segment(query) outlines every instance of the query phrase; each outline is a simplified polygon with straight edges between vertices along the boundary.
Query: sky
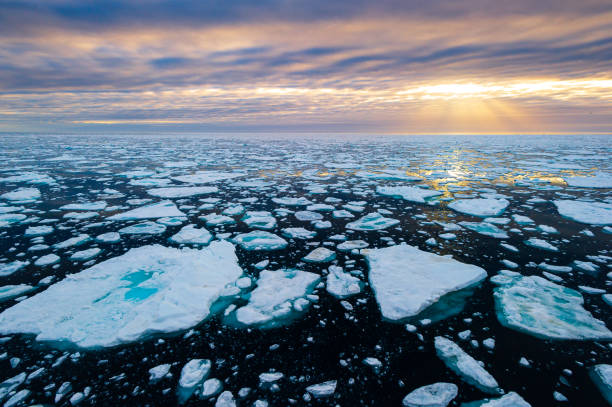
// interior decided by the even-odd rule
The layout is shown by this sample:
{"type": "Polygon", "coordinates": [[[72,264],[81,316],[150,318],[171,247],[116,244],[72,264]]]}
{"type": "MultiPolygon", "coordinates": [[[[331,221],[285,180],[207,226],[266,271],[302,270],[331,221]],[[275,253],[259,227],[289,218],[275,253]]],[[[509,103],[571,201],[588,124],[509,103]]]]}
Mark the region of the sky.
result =
{"type": "Polygon", "coordinates": [[[0,5],[0,132],[98,133],[153,132],[341,132],[412,134],[469,133],[612,133],[612,2],[608,0],[375,0],[133,0],[1,0],[0,5]]]}

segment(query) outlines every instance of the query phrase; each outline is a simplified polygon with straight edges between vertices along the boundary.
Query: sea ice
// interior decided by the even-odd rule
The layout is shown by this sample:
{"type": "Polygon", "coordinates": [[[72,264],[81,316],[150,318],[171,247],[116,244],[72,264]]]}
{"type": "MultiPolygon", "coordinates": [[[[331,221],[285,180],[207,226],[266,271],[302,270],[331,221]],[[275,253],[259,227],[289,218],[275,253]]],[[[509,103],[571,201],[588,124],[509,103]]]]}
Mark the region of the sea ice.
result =
{"type": "Polygon", "coordinates": [[[328,381],[308,386],[306,389],[306,391],[316,398],[324,398],[331,397],[335,392],[337,385],[337,381],[335,380],[328,381]]]}
{"type": "Polygon", "coordinates": [[[363,249],[362,252],[365,256],[370,268],[369,280],[380,308],[383,317],[392,320],[399,320],[414,316],[436,302],[446,294],[476,285],[487,276],[486,271],[478,266],[463,263],[446,256],[441,256],[420,250],[416,247],[404,244],[378,249],[363,249]]]}
{"type": "Polygon", "coordinates": [[[465,404],[465,407],[528,407],[532,406],[524,400],[520,395],[514,392],[510,392],[499,398],[495,399],[486,399],[481,401],[468,403],[465,404]]]}
{"type": "Polygon", "coordinates": [[[408,201],[419,203],[425,203],[429,199],[433,197],[442,195],[443,193],[439,191],[427,189],[415,186],[397,186],[393,187],[387,186],[379,186],[376,190],[377,193],[384,196],[390,196],[396,198],[401,198],[408,201]]]}
{"type": "Polygon", "coordinates": [[[596,202],[590,202],[575,200],[554,200],[553,202],[561,216],[568,218],[581,223],[597,225],[612,225],[612,203],[596,202]]]}
{"type": "Polygon", "coordinates": [[[5,277],[13,274],[29,264],[29,262],[27,261],[20,261],[16,260],[8,263],[0,263],[0,277],[5,277]]]}
{"type": "Polygon", "coordinates": [[[569,186],[575,187],[598,188],[612,188],[612,175],[607,173],[602,172],[598,172],[590,176],[580,176],[566,177],[564,178],[566,182],[569,186]]]}
{"type": "Polygon", "coordinates": [[[172,201],[167,200],[144,206],[122,213],[108,217],[107,219],[118,221],[129,220],[152,219],[166,217],[185,217],[184,213],[180,211],[172,201]]]}
{"type": "Polygon", "coordinates": [[[161,198],[181,198],[202,195],[211,193],[218,192],[218,187],[212,187],[206,186],[204,187],[172,187],[156,188],[147,190],[147,193],[150,195],[161,198]]]}
{"type": "Polygon", "coordinates": [[[529,246],[548,251],[556,252],[560,250],[555,246],[544,240],[538,238],[532,237],[527,240],[524,243],[529,246]]]}
{"type": "Polygon", "coordinates": [[[298,220],[303,221],[317,221],[323,219],[323,215],[319,214],[321,213],[306,210],[304,211],[299,211],[294,214],[294,215],[298,220]]]}
{"type": "Polygon", "coordinates": [[[303,310],[302,303],[307,295],[311,293],[316,285],[320,280],[320,276],[316,274],[299,270],[291,270],[281,269],[277,270],[263,270],[257,282],[257,286],[249,295],[247,305],[239,308],[235,311],[236,320],[242,325],[260,325],[267,326],[272,325],[279,320],[287,319],[293,314],[303,310]],[[297,302],[301,305],[296,308],[297,302]]]}
{"type": "Polygon", "coordinates": [[[405,407],[445,407],[458,395],[458,388],[455,384],[451,383],[438,382],[436,383],[420,387],[412,391],[403,399],[402,404],[405,407]]]}
{"type": "Polygon", "coordinates": [[[73,237],[58,243],[54,244],[53,247],[59,249],[63,249],[75,246],[78,246],[83,244],[91,240],[90,236],[86,234],[80,234],[80,235],[73,237]]]}
{"type": "Polygon", "coordinates": [[[302,239],[306,240],[311,239],[316,236],[317,232],[315,231],[311,231],[301,227],[293,227],[291,228],[285,228],[282,233],[285,237],[297,239],[302,239]]]}
{"type": "Polygon", "coordinates": [[[121,237],[119,233],[115,232],[107,232],[96,236],[95,240],[99,242],[106,243],[115,243],[120,241],[121,237]]]}
{"type": "Polygon", "coordinates": [[[206,399],[210,398],[215,396],[221,392],[223,388],[223,384],[220,380],[215,378],[212,378],[207,380],[202,384],[202,388],[200,396],[201,398],[206,399]]]}
{"type": "Polygon", "coordinates": [[[360,293],[363,285],[360,279],[346,272],[344,272],[342,268],[337,266],[329,266],[329,272],[326,278],[326,290],[335,297],[341,299],[360,293]]]}
{"type": "Polygon", "coordinates": [[[276,225],[276,219],[270,212],[266,211],[247,211],[241,219],[241,221],[248,225],[249,227],[257,229],[269,230],[273,229],[276,225]]]}
{"type": "Polygon", "coordinates": [[[239,234],[232,240],[246,250],[276,250],[285,248],[288,244],[288,242],[279,236],[269,232],[263,231],[251,231],[253,232],[239,234]]]}
{"type": "Polygon", "coordinates": [[[179,404],[181,404],[188,400],[202,382],[208,377],[212,365],[210,360],[204,359],[192,359],[183,366],[179,380],[177,394],[178,394],[179,404]]]}
{"type": "Polygon", "coordinates": [[[368,243],[362,240],[351,240],[340,243],[335,247],[340,251],[350,251],[356,249],[362,249],[368,247],[368,243]]]}
{"type": "Polygon", "coordinates": [[[69,204],[61,206],[59,209],[63,210],[76,211],[98,211],[103,210],[107,207],[107,203],[104,201],[98,201],[94,202],[85,202],[69,204]]]}
{"type": "Polygon", "coordinates": [[[60,261],[60,257],[55,254],[51,253],[40,257],[34,263],[34,265],[39,266],[46,266],[55,264],[59,262],[60,261]]]}
{"type": "Polygon", "coordinates": [[[441,360],[452,370],[462,378],[466,382],[476,387],[485,393],[494,394],[502,394],[498,384],[494,377],[481,366],[478,361],[473,358],[460,348],[457,344],[450,340],[438,335],[435,339],[435,345],[436,353],[441,360]]]}
{"type": "Polygon", "coordinates": [[[166,230],[166,226],[162,224],[146,221],[148,222],[143,222],[126,227],[119,229],[119,233],[122,234],[140,235],[141,234],[163,234],[166,230]]]}
{"type": "Polygon", "coordinates": [[[84,250],[75,252],[70,256],[70,260],[77,261],[86,261],[91,259],[99,255],[100,254],[102,250],[98,248],[91,248],[84,250]]]}
{"type": "Polygon", "coordinates": [[[503,230],[492,224],[487,222],[473,222],[463,221],[458,223],[464,227],[471,230],[483,235],[501,239],[505,239],[509,237],[507,233],[503,230]]]}
{"type": "Polygon", "coordinates": [[[67,276],[64,280],[52,285],[46,290],[15,305],[0,314],[0,334],[20,333],[35,334],[38,340],[68,342],[83,348],[110,346],[139,340],[152,334],[177,331],[190,328],[209,316],[212,304],[218,299],[226,286],[235,281],[242,275],[232,244],[221,240],[201,250],[168,248],[157,245],[134,248],[122,255],[102,262],[81,272],[67,276]]]}
{"type": "Polygon", "coordinates": [[[212,234],[204,228],[198,228],[194,225],[187,225],[182,228],[179,232],[171,236],[169,240],[175,243],[180,244],[190,244],[207,245],[213,238],[212,234]]]}
{"type": "Polygon", "coordinates": [[[235,173],[215,171],[201,171],[190,175],[185,175],[173,177],[173,179],[186,183],[198,184],[202,184],[211,183],[234,178],[244,176],[246,173],[235,173]]]}
{"type": "Polygon", "coordinates": [[[477,198],[475,199],[462,199],[456,200],[449,204],[448,207],[458,212],[480,217],[490,217],[498,216],[503,213],[506,208],[509,204],[509,201],[505,199],[485,198],[477,198]]]}
{"type": "Polygon", "coordinates": [[[11,201],[15,202],[26,203],[30,203],[35,201],[41,197],[40,191],[36,188],[19,188],[19,189],[9,192],[0,195],[0,198],[11,201]]]}
{"type": "Polygon", "coordinates": [[[15,213],[7,213],[9,214],[4,214],[0,215],[0,227],[6,227],[20,222],[26,219],[26,215],[15,213]]]}
{"type": "Polygon", "coordinates": [[[217,213],[213,213],[199,217],[205,221],[207,226],[217,226],[222,225],[233,224],[237,222],[232,218],[228,216],[216,214],[217,213]]]}
{"type": "Polygon", "coordinates": [[[0,302],[6,301],[10,299],[15,298],[22,295],[28,293],[36,288],[29,285],[23,284],[18,285],[10,285],[0,286],[0,302]]]}
{"type": "Polygon", "coordinates": [[[603,397],[607,400],[610,405],[612,405],[612,365],[608,364],[600,364],[596,365],[589,369],[589,374],[594,383],[601,393],[603,397]]]}
{"type": "Polygon", "coordinates": [[[291,197],[274,197],[276,198],[272,198],[272,201],[277,204],[281,205],[290,206],[305,206],[311,204],[312,202],[307,199],[303,197],[297,197],[299,198],[291,197]]]}
{"type": "Polygon", "coordinates": [[[372,212],[353,222],[347,223],[346,227],[347,229],[363,231],[386,229],[387,228],[399,224],[399,220],[391,218],[387,218],[377,212],[372,212]]]}
{"type": "Polygon", "coordinates": [[[330,262],[336,258],[335,252],[328,249],[324,247],[318,247],[312,251],[306,256],[302,260],[313,263],[319,263],[330,262]]]}
{"type": "Polygon", "coordinates": [[[492,282],[498,285],[494,290],[496,316],[502,325],[540,338],[547,339],[587,340],[602,339],[612,339],[612,333],[603,322],[594,318],[583,306],[584,301],[582,295],[576,291],[554,283],[538,276],[523,276],[517,273],[506,271],[492,278],[492,282]]]}
{"type": "Polygon", "coordinates": [[[48,225],[44,225],[42,226],[31,226],[26,229],[24,233],[24,236],[32,237],[49,235],[50,234],[54,231],[53,227],[48,225]]]}

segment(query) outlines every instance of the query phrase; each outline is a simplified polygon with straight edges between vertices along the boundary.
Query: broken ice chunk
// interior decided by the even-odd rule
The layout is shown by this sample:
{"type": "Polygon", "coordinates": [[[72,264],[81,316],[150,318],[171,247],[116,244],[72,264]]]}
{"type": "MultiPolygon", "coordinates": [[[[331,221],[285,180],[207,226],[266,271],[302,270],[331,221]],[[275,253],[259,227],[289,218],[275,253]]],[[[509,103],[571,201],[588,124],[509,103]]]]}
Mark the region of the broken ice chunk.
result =
{"type": "Polygon", "coordinates": [[[478,198],[476,199],[462,199],[456,200],[449,204],[448,207],[458,212],[480,217],[493,217],[502,214],[509,204],[509,201],[505,199],[485,198],[478,198]]]}
{"type": "Polygon", "coordinates": [[[445,407],[458,395],[458,388],[455,384],[451,383],[438,382],[436,383],[420,387],[414,390],[403,399],[402,404],[405,407],[445,407]]]}
{"type": "Polygon", "coordinates": [[[347,229],[363,231],[374,230],[378,230],[385,229],[392,226],[399,224],[399,220],[385,217],[377,212],[372,212],[357,220],[353,222],[348,223],[346,226],[347,229]]]}

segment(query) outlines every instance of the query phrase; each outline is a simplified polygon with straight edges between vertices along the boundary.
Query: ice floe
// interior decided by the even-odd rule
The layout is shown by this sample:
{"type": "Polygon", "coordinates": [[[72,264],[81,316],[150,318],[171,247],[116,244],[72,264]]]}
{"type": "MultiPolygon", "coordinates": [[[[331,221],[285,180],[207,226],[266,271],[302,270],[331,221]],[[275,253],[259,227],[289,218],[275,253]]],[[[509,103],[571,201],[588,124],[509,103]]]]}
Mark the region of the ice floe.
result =
{"type": "Polygon", "coordinates": [[[289,318],[294,314],[302,312],[308,306],[309,302],[305,297],[310,294],[320,280],[320,276],[316,274],[299,270],[285,269],[277,270],[263,270],[260,274],[256,287],[249,295],[247,304],[235,310],[235,317],[238,323],[245,325],[251,325],[270,326],[289,318]]]}
{"type": "Polygon", "coordinates": [[[498,216],[503,213],[506,208],[509,204],[509,201],[505,199],[487,198],[478,198],[474,199],[461,199],[451,202],[448,207],[458,212],[480,217],[491,217],[498,216]]]}
{"type": "Polygon", "coordinates": [[[272,233],[264,231],[251,231],[253,232],[239,234],[232,240],[246,250],[277,250],[285,248],[288,244],[286,240],[272,233]]]}
{"type": "Polygon", "coordinates": [[[446,256],[441,256],[420,250],[416,247],[404,244],[378,249],[363,249],[361,253],[365,255],[370,269],[369,280],[383,316],[390,320],[400,320],[415,316],[447,294],[456,291],[476,285],[487,276],[486,271],[478,266],[463,263],[446,256]]]}
{"type": "Polygon", "coordinates": [[[420,203],[425,203],[429,199],[443,194],[442,192],[414,186],[378,186],[376,192],[381,195],[397,198],[401,198],[408,201],[420,203]]]}
{"type": "Polygon", "coordinates": [[[498,285],[494,291],[496,316],[502,325],[543,339],[568,339],[579,340],[612,339],[612,333],[603,322],[595,318],[583,307],[584,301],[582,295],[578,292],[569,288],[554,283],[538,276],[523,276],[517,273],[507,271],[492,278],[492,282],[498,285]]]}
{"type": "Polygon", "coordinates": [[[179,244],[190,244],[207,245],[213,238],[212,234],[204,228],[198,228],[194,225],[186,225],[177,233],[170,237],[170,241],[179,244]]]}
{"type": "Polygon", "coordinates": [[[117,221],[129,220],[152,219],[166,217],[185,217],[184,213],[180,211],[172,201],[167,200],[144,206],[125,212],[108,217],[107,219],[117,221]]]}
{"type": "Polygon", "coordinates": [[[463,350],[457,344],[450,340],[438,335],[435,339],[435,349],[438,356],[446,365],[463,379],[467,383],[476,387],[482,391],[491,394],[503,394],[495,378],[480,365],[479,362],[469,355],[463,350]]]}
{"type": "Polygon", "coordinates": [[[402,404],[405,407],[445,407],[458,395],[458,387],[452,383],[440,382],[420,387],[414,390],[404,397],[402,404]]]}
{"type": "Polygon", "coordinates": [[[459,225],[483,235],[501,239],[505,239],[509,237],[507,233],[503,230],[492,224],[487,222],[473,222],[463,221],[458,223],[459,225]]]}
{"type": "Polygon", "coordinates": [[[326,278],[326,290],[332,295],[337,298],[343,299],[361,292],[363,284],[360,279],[347,272],[344,272],[342,268],[337,266],[329,266],[329,272],[326,278]]]}
{"type": "Polygon", "coordinates": [[[36,188],[19,188],[19,189],[9,192],[0,195],[0,198],[11,201],[19,203],[29,203],[34,202],[41,197],[40,191],[36,188]]]}
{"type": "Polygon", "coordinates": [[[596,365],[589,369],[589,374],[591,378],[602,395],[608,402],[612,406],[612,365],[608,364],[600,364],[596,365]]]}
{"type": "Polygon", "coordinates": [[[79,273],[70,275],[63,280],[52,285],[46,290],[15,305],[0,314],[0,334],[18,333],[34,334],[38,340],[68,342],[83,348],[112,346],[139,340],[151,334],[171,332],[190,328],[209,316],[213,304],[220,296],[226,286],[239,278],[242,274],[231,242],[214,242],[202,250],[169,248],[156,245],[131,249],[125,254],[102,262],[79,273]]]}
{"type": "Polygon", "coordinates": [[[347,223],[346,227],[347,229],[363,231],[375,230],[379,230],[388,228],[395,225],[399,224],[399,220],[391,218],[387,218],[377,212],[372,212],[353,222],[347,223]]]}
{"type": "Polygon", "coordinates": [[[336,258],[335,252],[323,247],[318,247],[312,251],[301,260],[308,262],[315,263],[319,263],[330,262],[336,258]]]}
{"type": "Polygon", "coordinates": [[[206,187],[173,187],[157,188],[146,190],[149,195],[161,198],[180,198],[196,196],[219,192],[217,187],[204,186],[206,187]]]}
{"type": "Polygon", "coordinates": [[[186,183],[198,184],[202,184],[211,183],[234,178],[240,177],[246,175],[243,173],[224,172],[218,171],[201,171],[194,174],[189,175],[185,175],[173,177],[173,179],[186,183]]]}
{"type": "Polygon", "coordinates": [[[568,218],[581,223],[597,225],[612,225],[612,203],[596,202],[591,202],[575,200],[554,200],[553,203],[561,216],[568,218]]]}

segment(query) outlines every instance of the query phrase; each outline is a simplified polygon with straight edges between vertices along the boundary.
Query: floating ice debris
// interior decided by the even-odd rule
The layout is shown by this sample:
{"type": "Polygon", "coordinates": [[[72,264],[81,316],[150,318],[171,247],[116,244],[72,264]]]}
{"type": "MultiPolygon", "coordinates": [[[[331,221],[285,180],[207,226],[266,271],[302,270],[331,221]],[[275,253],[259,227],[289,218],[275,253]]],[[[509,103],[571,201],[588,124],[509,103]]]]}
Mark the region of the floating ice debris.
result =
{"type": "Polygon", "coordinates": [[[502,394],[498,384],[494,377],[481,366],[478,361],[473,358],[464,351],[456,344],[453,341],[438,335],[435,339],[435,345],[436,353],[441,360],[452,370],[462,378],[465,382],[474,386],[486,393],[493,394],[502,394]]]}
{"type": "Polygon", "coordinates": [[[228,391],[223,391],[216,400],[215,407],[236,407],[236,402],[232,393],[228,391]]]}
{"type": "Polygon", "coordinates": [[[15,298],[31,291],[36,288],[29,285],[23,284],[18,285],[10,285],[0,286],[0,302],[6,301],[15,298]]]}
{"type": "Polygon", "coordinates": [[[192,359],[182,368],[179,380],[177,394],[178,394],[179,404],[186,402],[196,390],[199,385],[207,378],[210,372],[212,364],[211,364],[210,360],[204,359],[192,359]]]}
{"type": "Polygon", "coordinates": [[[348,211],[343,209],[344,210],[335,210],[332,212],[332,216],[334,219],[349,218],[353,218],[355,217],[352,213],[348,211]]]}
{"type": "Polygon", "coordinates": [[[83,244],[91,240],[90,236],[86,234],[80,234],[80,235],[73,237],[58,243],[54,244],[53,247],[59,249],[63,249],[75,246],[78,246],[83,244]]]}
{"type": "Polygon", "coordinates": [[[79,220],[88,219],[99,216],[97,212],[70,212],[65,214],[64,213],[63,217],[69,219],[75,219],[79,220]]]}
{"type": "Polygon", "coordinates": [[[102,243],[115,243],[120,241],[121,237],[119,233],[115,232],[107,232],[96,236],[95,240],[102,243]]]}
{"type": "Polygon", "coordinates": [[[48,254],[43,256],[42,256],[35,261],[33,265],[40,266],[46,266],[55,264],[59,262],[60,261],[60,257],[55,254],[48,254]]]}
{"type": "Polygon", "coordinates": [[[207,245],[213,238],[212,234],[204,228],[198,228],[194,225],[187,225],[182,228],[179,232],[170,237],[170,241],[179,244],[190,244],[207,245]]]}
{"type": "Polygon", "coordinates": [[[436,383],[420,387],[412,391],[403,399],[402,404],[405,407],[445,407],[458,395],[458,388],[455,384],[451,383],[438,382],[436,383]]]}
{"type": "Polygon", "coordinates": [[[287,241],[277,235],[264,231],[254,231],[238,235],[232,240],[246,250],[277,250],[285,248],[288,243],[287,241]]]}
{"type": "Polygon", "coordinates": [[[149,374],[149,382],[153,383],[157,382],[161,380],[167,376],[170,370],[171,366],[170,364],[163,364],[156,366],[148,370],[149,374]]]}
{"type": "Polygon", "coordinates": [[[202,195],[211,193],[218,192],[218,188],[206,186],[207,187],[174,187],[156,188],[147,190],[148,194],[156,197],[165,198],[181,198],[202,195]]]}
{"type": "Polygon", "coordinates": [[[414,316],[436,302],[444,295],[452,292],[476,285],[487,276],[486,272],[478,266],[462,263],[449,257],[438,255],[420,250],[416,247],[404,244],[378,249],[363,249],[362,252],[365,256],[370,268],[369,280],[380,308],[383,317],[392,320],[399,320],[414,316]]]}
{"type": "Polygon", "coordinates": [[[61,210],[80,211],[98,211],[103,210],[107,207],[107,203],[104,201],[98,201],[94,202],[88,202],[76,203],[64,205],[60,207],[61,210]]]}
{"type": "Polygon", "coordinates": [[[315,231],[311,231],[301,227],[293,227],[291,228],[285,228],[282,233],[285,237],[297,239],[302,239],[306,240],[311,239],[316,236],[317,232],[315,231]]]}
{"type": "Polygon", "coordinates": [[[254,325],[269,326],[286,319],[306,308],[309,302],[304,298],[311,293],[316,285],[320,281],[320,277],[316,274],[299,270],[291,270],[280,269],[278,270],[263,270],[257,282],[257,286],[249,295],[247,305],[239,308],[235,311],[235,316],[238,323],[245,325],[254,325]]]}
{"type": "Polygon", "coordinates": [[[545,225],[538,225],[537,228],[543,232],[546,233],[550,233],[555,234],[559,233],[557,229],[551,226],[545,225]]]}
{"type": "Polygon", "coordinates": [[[482,221],[497,225],[507,225],[511,221],[509,218],[501,217],[487,217],[482,221]]]}
{"type": "Polygon", "coordinates": [[[152,219],[166,217],[185,217],[184,213],[180,211],[172,201],[167,200],[137,208],[126,212],[108,217],[107,219],[116,221],[129,220],[152,219]]]}
{"type": "Polygon", "coordinates": [[[598,188],[612,188],[612,175],[607,173],[602,172],[598,172],[591,176],[581,176],[565,177],[564,179],[569,186],[575,187],[598,188]]]}
{"type": "Polygon", "coordinates": [[[475,199],[462,199],[456,200],[449,204],[448,207],[458,212],[480,217],[493,217],[502,214],[509,204],[509,201],[505,199],[485,198],[477,198],[475,199]]]}
{"type": "Polygon", "coordinates": [[[323,247],[318,247],[312,251],[306,256],[302,260],[313,263],[319,263],[330,262],[336,258],[335,252],[323,247]]]}
{"type": "Polygon", "coordinates": [[[49,235],[50,234],[55,230],[52,226],[44,225],[42,226],[31,226],[26,229],[24,233],[24,236],[32,237],[49,235]]]}
{"type": "Polygon", "coordinates": [[[97,256],[101,253],[102,250],[98,248],[92,248],[76,252],[70,256],[70,260],[77,261],[86,261],[91,259],[97,256]]]}
{"type": "Polygon", "coordinates": [[[337,380],[332,380],[328,381],[322,383],[311,385],[306,388],[306,391],[316,398],[325,398],[333,396],[335,392],[337,385],[337,380]]]}
{"type": "Polygon", "coordinates": [[[601,393],[603,397],[607,400],[610,405],[612,405],[612,365],[606,364],[600,364],[596,365],[589,369],[589,374],[594,383],[601,393]]]}
{"type": "Polygon", "coordinates": [[[309,211],[316,211],[327,212],[332,211],[336,208],[334,206],[326,204],[311,204],[313,205],[308,205],[306,209],[309,211]]]}
{"type": "Polygon", "coordinates": [[[492,224],[487,222],[473,222],[463,221],[458,223],[464,227],[471,230],[483,235],[501,239],[505,239],[509,237],[507,233],[503,230],[492,224]]]}
{"type": "Polygon", "coordinates": [[[7,213],[9,214],[4,214],[0,215],[0,227],[6,227],[11,225],[15,223],[21,222],[27,218],[26,215],[15,213],[7,213]]]}
{"type": "Polygon", "coordinates": [[[29,261],[20,261],[16,260],[8,263],[0,263],[0,277],[5,277],[11,275],[26,266],[29,265],[29,261]]]}
{"type": "Polygon", "coordinates": [[[561,216],[568,218],[581,223],[597,225],[612,225],[612,203],[596,202],[590,202],[575,200],[554,200],[553,202],[561,216]]]}
{"type": "Polygon", "coordinates": [[[564,266],[552,265],[543,262],[539,264],[538,263],[538,267],[544,270],[555,273],[568,273],[572,271],[572,267],[568,266],[564,266]]]}
{"type": "Polygon", "coordinates": [[[380,214],[376,212],[372,212],[357,220],[353,222],[347,223],[346,227],[347,229],[364,231],[385,229],[395,225],[399,224],[399,220],[391,218],[387,218],[380,214]]]}
{"type": "Polygon", "coordinates": [[[266,211],[247,211],[245,215],[242,217],[241,221],[248,225],[249,227],[258,229],[269,230],[273,229],[276,225],[276,220],[274,216],[270,212],[266,211]]]}
{"type": "Polygon", "coordinates": [[[331,228],[332,225],[330,221],[315,221],[313,224],[314,228],[317,229],[324,229],[331,228]]]}
{"type": "Polygon", "coordinates": [[[23,389],[13,395],[4,403],[4,407],[16,407],[20,405],[30,396],[31,392],[30,390],[24,389],[23,389]]]}
{"type": "Polygon", "coordinates": [[[515,222],[519,224],[533,224],[534,222],[532,219],[526,216],[517,214],[513,214],[512,217],[514,221],[515,222]]]}
{"type": "Polygon", "coordinates": [[[167,185],[171,183],[172,181],[166,178],[142,178],[138,179],[132,179],[129,181],[129,185],[149,187],[162,187],[167,185]]]}
{"type": "Polygon", "coordinates": [[[335,247],[340,251],[350,251],[356,249],[362,249],[368,247],[368,243],[362,240],[351,240],[340,243],[335,247]]]}
{"type": "Polygon", "coordinates": [[[137,224],[126,227],[119,229],[119,234],[129,234],[133,235],[146,234],[162,234],[167,230],[165,225],[153,222],[143,222],[137,224]]]}
{"type": "Polygon", "coordinates": [[[245,210],[244,206],[240,204],[236,204],[238,205],[234,205],[230,206],[224,210],[223,210],[222,214],[225,215],[230,216],[234,216],[241,215],[245,210]]]}
{"type": "Polygon", "coordinates": [[[548,251],[556,252],[560,250],[555,246],[544,240],[538,238],[532,237],[527,240],[524,243],[529,246],[548,251]]]}
{"type": "Polygon", "coordinates": [[[427,189],[415,186],[397,186],[393,187],[387,186],[378,186],[376,192],[381,195],[390,196],[396,198],[400,198],[408,201],[420,203],[425,203],[429,199],[433,197],[442,195],[443,193],[439,191],[427,189]]]}
{"type": "Polygon", "coordinates": [[[496,316],[502,325],[544,339],[564,339],[579,340],[612,339],[612,333],[603,322],[594,318],[583,306],[584,301],[582,295],[576,291],[549,281],[538,276],[523,276],[517,273],[505,272],[492,278],[491,281],[499,286],[494,291],[496,316]]]}
{"type": "Polygon", "coordinates": [[[240,177],[246,175],[245,173],[235,173],[215,171],[201,171],[190,175],[186,175],[173,177],[173,179],[186,183],[199,184],[213,183],[214,182],[240,177]]]}
{"type": "Polygon", "coordinates": [[[26,373],[23,372],[15,376],[7,379],[0,383],[0,401],[3,401],[8,395],[25,381],[27,376],[26,373]]]}
{"type": "Polygon", "coordinates": [[[303,221],[317,221],[323,219],[323,215],[317,212],[309,211],[299,211],[294,214],[294,215],[298,220],[303,221]]]}
{"type": "Polygon", "coordinates": [[[216,214],[217,213],[213,213],[211,214],[206,215],[199,217],[204,220],[205,220],[207,226],[217,226],[222,225],[233,224],[237,222],[232,218],[228,216],[216,214]]]}
{"type": "Polygon", "coordinates": [[[299,198],[291,197],[274,197],[276,198],[272,198],[272,201],[277,204],[281,205],[290,206],[305,206],[311,204],[312,202],[307,199],[303,197],[297,197],[299,198]]]}
{"type": "Polygon", "coordinates": [[[0,198],[11,201],[15,202],[24,203],[30,203],[35,201],[41,197],[40,191],[36,188],[19,188],[19,189],[9,192],[0,195],[0,198]]]}
{"type": "Polygon", "coordinates": [[[157,245],[134,248],[122,255],[105,261],[52,285],[44,291],[19,303],[0,314],[0,330],[1,334],[18,333],[35,334],[40,341],[65,341],[84,348],[111,346],[138,340],[155,333],[172,332],[190,328],[209,316],[212,304],[218,299],[226,285],[232,283],[241,276],[242,271],[238,265],[233,245],[225,241],[211,243],[207,248],[201,250],[168,248],[157,245]],[[109,318],[110,314],[118,317],[109,318]]]}
{"type": "Polygon", "coordinates": [[[337,298],[343,299],[361,292],[362,286],[363,284],[360,279],[346,272],[344,272],[342,268],[337,266],[329,266],[329,274],[327,275],[326,286],[327,291],[332,295],[337,298]]]}
{"type": "Polygon", "coordinates": [[[400,170],[380,170],[375,172],[367,171],[359,171],[355,173],[355,176],[363,178],[376,179],[398,181],[420,181],[422,178],[406,174],[406,171],[400,170]]]}
{"type": "Polygon", "coordinates": [[[21,211],[25,209],[23,206],[7,206],[3,203],[0,203],[0,214],[4,214],[13,212],[17,212],[21,211]]]}
{"type": "Polygon", "coordinates": [[[531,407],[531,405],[524,400],[520,395],[514,392],[510,392],[499,398],[495,399],[486,399],[481,401],[469,403],[465,404],[465,406],[482,407],[531,407]]]}
{"type": "Polygon", "coordinates": [[[220,380],[215,378],[212,378],[205,381],[202,385],[202,390],[200,394],[200,398],[207,399],[215,396],[220,393],[223,389],[223,384],[220,380]]]}
{"type": "Polygon", "coordinates": [[[19,175],[16,175],[3,178],[0,178],[0,182],[15,183],[23,182],[31,184],[43,184],[50,185],[55,184],[55,180],[51,177],[45,174],[34,172],[26,172],[19,175]]]}

